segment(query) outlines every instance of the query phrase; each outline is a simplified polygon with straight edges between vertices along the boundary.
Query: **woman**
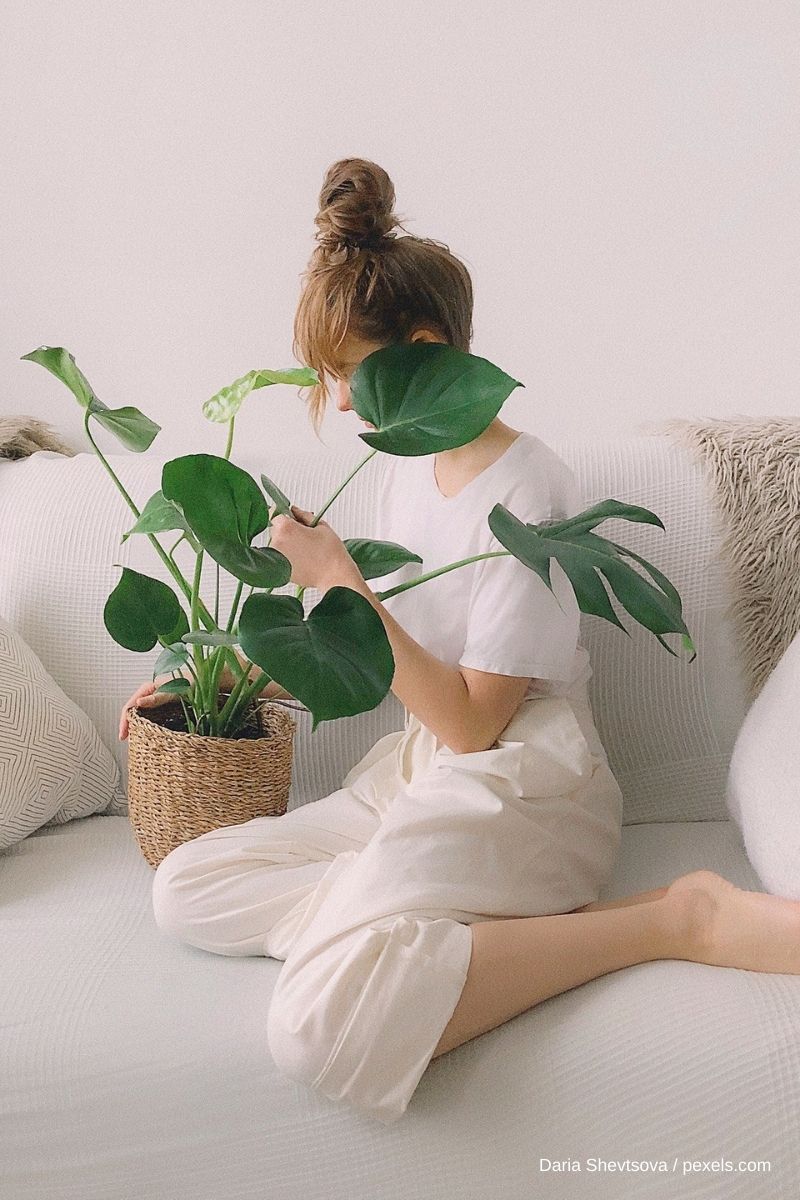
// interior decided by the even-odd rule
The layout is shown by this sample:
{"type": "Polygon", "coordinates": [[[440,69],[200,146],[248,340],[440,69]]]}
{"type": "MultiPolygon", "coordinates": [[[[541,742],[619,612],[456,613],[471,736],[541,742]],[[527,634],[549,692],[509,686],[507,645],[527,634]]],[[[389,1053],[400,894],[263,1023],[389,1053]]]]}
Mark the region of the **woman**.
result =
{"type": "MultiPolygon", "coordinates": [[[[555,596],[523,565],[508,556],[470,564],[380,603],[327,521],[308,528],[309,513],[296,508],[272,524],[271,543],[292,562],[291,582],[323,591],[340,584],[361,592],[383,619],[396,664],[392,690],[406,708],[406,727],[379,740],[332,794],[288,812],[214,830],[174,849],[156,869],[153,912],[162,931],[217,954],[270,956],[284,961],[266,1021],[270,1049],[281,1071],[388,1124],[402,1115],[429,1061],[555,995],[631,964],[670,958],[763,971],[800,973],[800,903],[742,890],[710,871],[694,871],[661,888],[600,904],[596,898],[613,871],[620,844],[622,799],[592,719],[585,685],[592,671],[580,645],[578,604],[558,563],[551,566],[555,596]]],[[[348,376],[367,354],[393,341],[441,341],[469,350],[473,293],[467,269],[441,243],[396,234],[393,184],[377,164],[352,158],[331,165],[321,191],[318,239],[295,320],[296,356],[334,380],[339,411],[351,410],[348,376]]],[[[498,500],[524,521],[568,515],[583,508],[571,471],[543,442],[496,419],[473,442],[431,457],[383,456],[380,536],[407,545],[424,559],[373,583],[375,590],[498,545],[485,519],[498,500]]],[[[311,392],[311,418],[317,432],[327,399],[323,382],[311,392]]],[[[148,682],[125,705],[161,703],[148,682]]],[[[272,682],[265,695],[288,694],[272,682]]],[[[119,737],[128,736],[125,709],[119,737]]]]}

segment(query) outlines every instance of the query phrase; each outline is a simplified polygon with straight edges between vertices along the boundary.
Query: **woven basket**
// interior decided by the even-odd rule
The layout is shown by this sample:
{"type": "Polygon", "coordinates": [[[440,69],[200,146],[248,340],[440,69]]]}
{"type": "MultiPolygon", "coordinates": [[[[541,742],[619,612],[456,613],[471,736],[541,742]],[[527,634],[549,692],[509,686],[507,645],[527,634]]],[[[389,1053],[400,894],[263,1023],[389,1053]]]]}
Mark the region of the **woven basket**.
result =
{"type": "Polygon", "coordinates": [[[129,709],[129,816],[138,845],[149,864],[155,868],[176,846],[219,827],[242,823],[259,816],[285,814],[291,782],[293,746],[296,723],[284,708],[265,699],[254,704],[241,731],[251,736],[228,738],[187,733],[180,701],[169,702],[152,709],[129,709]]]}

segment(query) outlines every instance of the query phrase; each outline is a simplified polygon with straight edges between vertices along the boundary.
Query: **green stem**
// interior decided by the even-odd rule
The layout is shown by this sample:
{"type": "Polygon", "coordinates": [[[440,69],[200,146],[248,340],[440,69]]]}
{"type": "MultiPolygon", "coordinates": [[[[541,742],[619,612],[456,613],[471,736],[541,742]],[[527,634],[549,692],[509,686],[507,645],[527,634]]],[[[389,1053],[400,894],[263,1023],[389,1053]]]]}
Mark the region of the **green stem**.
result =
{"type": "MultiPolygon", "coordinates": [[[[89,417],[91,412],[87,409],[84,421],[85,432],[95,452],[133,513],[138,519],[141,514],[139,510],[116,475],[97,445],[89,431],[89,417]]],[[[146,534],[164,564],[188,600],[191,600],[191,588],[179,569],[158,541],[153,534],[146,534]]],[[[215,622],[201,601],[199,607],[201,617],[209,630],[217,629],[215,622]]]]}
{"type": "Polygon", "coordinates": [[[351,480],[374,456],[378,454],[378,450],[371,450],[366,458],[362,458],[361,462],[356,465],[342,484],[337,487],[335,492],[325,500],[325,502],[321,508],[309,523],[312,529],[325,515],[327,511],[340,492],[343,492],[351,480]]]}
{"type": "MultiPolygon", "coordinates": [[[[196,556],[195,568],[191,596],[190,629],[194,630],[198,629],[198,616],[200,600],[199,592],[202,575],[202,565],[204,552],[202,548],[196,556]]],[[[201,706],[208,711],[208,699],[205,693],[206,674],[205,667],[205,661],[202,644],[193,644],[192,649],[192,656],[194,660],[197,677],[198,700],[201,706]]]]}
{"type": "Polygon", "coordinates": [[[237,586],[225,632],[230,634],[232,630],[239,602],[241,594],[244,584],[242,580],[239,580],[237,586]]]}
{"type": "MultiPolygon", "coordinates": [[[[361,461],[355,467],[323,505],[310,522],[310,527],[315,527],[336,498],[347,485],[357,472],[363,468],[378,451],[374,449],[361,461]]],[[[303,594],[306,589],[298,585],[296,591],[296,598],[301,599],[303,594]]]]}
{"type": "Polygon", "coordinates": [[[224,454],[224,458],[228,460],[231,452],[234,432],[235,413],[230,419],[228,426],[228,433],[227,442],[224,454]]]}
{"type": "MultiPolygon", "coordinates": [[[[244,666],[242,675],[235,685],[219,715],[219,726],[225,728],[230,722],[232,714],[236,711],[239,699],[247,688],[249,671],[252,664],[247,660],[244,666]]],[[[264,673],[265,682],[260,686],[264,687],[271,678],[264,673]]]]}
{"type": "Polygon", "coordinates": [[[513,557],[509,551],[497,551],[470,557],[430,572],[418,576],[411,580],[387,590],[375,593],[377,599],[381,601],[410,589],[428,580],[467,564],[489,558],[503,556],[513,557]]]}
{"type": "Polygon", "coordinates": [[[242,690],[232,709],[226,727],[233,727],[240,716],[254,698],[258,696],[272,679],[266,672],[262,672],[252,683],[248,688],[242,690]]]}
{"type": "Polygon", "coordinates": [[[187,729],[190,733],[195,731],[195,727],[186,704],[182,696],[178,696],[179,700],[181,704],[183,711],[187,729]]]}

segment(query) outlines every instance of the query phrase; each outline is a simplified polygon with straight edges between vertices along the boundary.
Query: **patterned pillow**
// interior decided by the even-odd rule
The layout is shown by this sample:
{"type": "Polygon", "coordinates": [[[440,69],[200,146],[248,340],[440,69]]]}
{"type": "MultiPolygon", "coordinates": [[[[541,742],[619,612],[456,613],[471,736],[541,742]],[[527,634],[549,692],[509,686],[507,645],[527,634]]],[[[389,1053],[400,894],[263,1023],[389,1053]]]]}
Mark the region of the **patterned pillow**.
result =
{"type": "Polygon", "coordinates": [[[769,893],[794,900],[800,899],[800,635],[798,631],[780,658],[747,712],[737,737],[730,762],[725,801],[732,819],[741,831],[748,858],[769,893]]]}
{"type": "Polygon", "coordinates": [[[36,654],[1,616],[0,619],[0,851],[5,849],[46,825],[57,825],[107,809],[121,797],[119,767],[85,713],[69,699],[44,668],[36,654]]]}

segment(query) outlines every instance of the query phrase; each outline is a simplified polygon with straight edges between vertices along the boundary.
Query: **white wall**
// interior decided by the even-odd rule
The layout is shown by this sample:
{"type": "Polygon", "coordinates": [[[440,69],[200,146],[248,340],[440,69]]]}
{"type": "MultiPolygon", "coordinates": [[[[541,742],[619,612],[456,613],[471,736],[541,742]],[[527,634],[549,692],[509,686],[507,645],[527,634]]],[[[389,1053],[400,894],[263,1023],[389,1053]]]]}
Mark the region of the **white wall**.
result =
{"type": "MultiPolygon", "coordinates": [[[[474,350],[526,383],[505,404],[500,417],[545,439],[621,430],[665,416],[796,415],[798,405],[798,152],[800,8],[794,0],[541,0],[513,3],[406,1],[402,3],[139,0],[5,1],[2,40],[1,299],[2,412],[25,412],[52,422],[78,449],[86,448],[78,406],[52,375],[19,357],[42,344],[67,346],[107,405],[136,404],[164,427],[153,447],[166,454],[224,450],[224,431],[201,416],[201,401],[251,368],[291,365],[292,316],[313,237],[319,187],[329,162],[354,154],[379,161],[396,182],[398,209],[412,232],[446,241],[471,269],[476,289],[474,350]]],[[[278,446],[318,447],[297,391],[277,387],[254,394],[237,422],[237,446],[278,446]]],[[[325,447],[358,450],[358,418],[330,409],[322,429],[325,447]]],[[[117,443],[99,430],[99,445],[117,450],[117,443]]]]}

